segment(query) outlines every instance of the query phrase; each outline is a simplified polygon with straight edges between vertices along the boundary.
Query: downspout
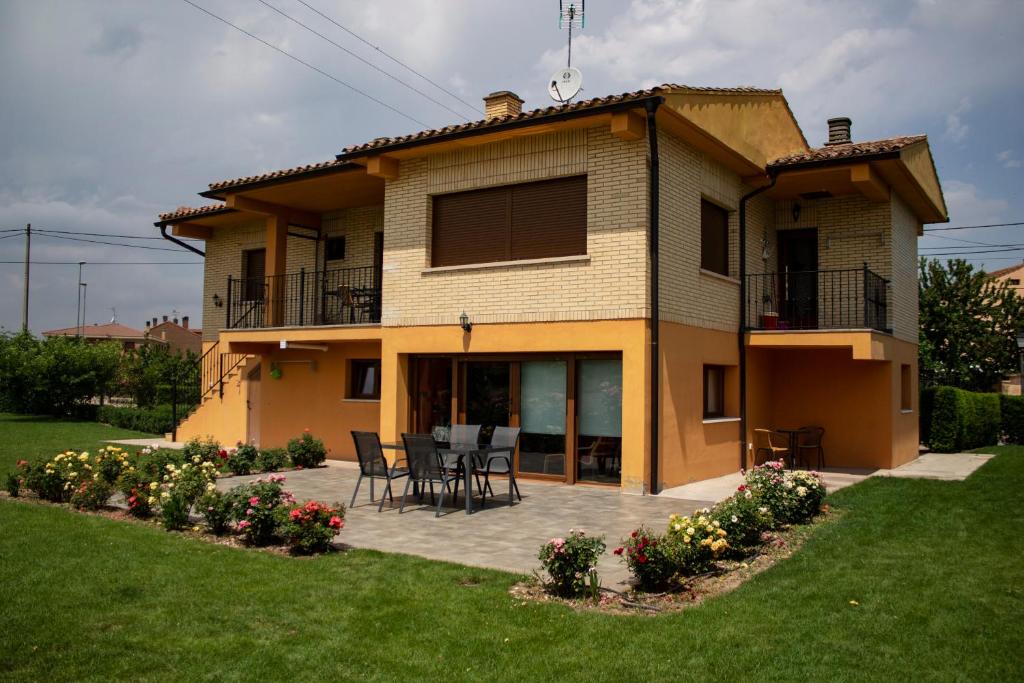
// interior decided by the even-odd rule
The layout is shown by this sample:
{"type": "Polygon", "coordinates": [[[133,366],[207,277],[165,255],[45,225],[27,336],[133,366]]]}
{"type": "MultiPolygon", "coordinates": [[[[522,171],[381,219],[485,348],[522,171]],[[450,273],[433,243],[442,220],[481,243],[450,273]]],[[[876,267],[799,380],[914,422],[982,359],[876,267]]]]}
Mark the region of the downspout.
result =
{"type": "Polygon", "coordinates": [[[651,440],[650,455],[651,459],[649,492],[656,495],[659,490],[659,464],[660,412],[661,406],[659,381],[660,377],[659,336],[660,321],[659,290],[659,244],[660,240],[659,223],[659,195],[660,175],[656,120],[657,109],[664,102],[664,98],[658,97],[645,101],[650,162],[649,199],[649,223],[648,256],[650,261],[651,279],[651,322],[650,369],[651,440]]]}
{"type": "Polygon", "coordinates": [[[160,227],[161,234],[163,238],[173,243],[199,255],[205,257],[205,252],[196,248],[191,245],[180,240],[171,235],[167,234],[166,230],[167,226],[162,224],[160,227]]]}
{"type": "Polygon", "coordinates": [[[739,205],[739,314],[738,337],[739,365],[739,433],[740,450],[739,457],[740,469],[744,469],[746,464],[747,428],[747,363],[745,339],[747,310],[746,250],[746,207],[749,200],[770,189],[776,184],[777,174],[769,169],[769,184],[756,189],[742,196],[739,205]]]}

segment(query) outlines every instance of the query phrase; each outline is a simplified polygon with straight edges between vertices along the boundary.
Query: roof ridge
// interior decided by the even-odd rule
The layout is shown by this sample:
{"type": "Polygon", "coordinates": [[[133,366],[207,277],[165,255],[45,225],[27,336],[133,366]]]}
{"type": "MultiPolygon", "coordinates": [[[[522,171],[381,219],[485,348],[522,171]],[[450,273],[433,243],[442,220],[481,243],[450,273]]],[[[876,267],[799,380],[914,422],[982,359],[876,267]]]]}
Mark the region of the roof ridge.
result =
{"type": "Polygon", "coordinates": [[[159,214],[160,220],[169,220],[179,218],[204,214],[228,208],[224,203],[218,204],[205,205],[198,207],[181,206],[174,210],[169,212],[164,212],[159,214]]]}
{"type": "Polygon", "coordinates": [[[767,166],[779,166],[809,162],[848,158],[898,151],[913,144],[927,140],[927,134],[917,134],[862,141],[854,141],[811,148],[807,151],[783,156],[770,161],[767,166]]]}

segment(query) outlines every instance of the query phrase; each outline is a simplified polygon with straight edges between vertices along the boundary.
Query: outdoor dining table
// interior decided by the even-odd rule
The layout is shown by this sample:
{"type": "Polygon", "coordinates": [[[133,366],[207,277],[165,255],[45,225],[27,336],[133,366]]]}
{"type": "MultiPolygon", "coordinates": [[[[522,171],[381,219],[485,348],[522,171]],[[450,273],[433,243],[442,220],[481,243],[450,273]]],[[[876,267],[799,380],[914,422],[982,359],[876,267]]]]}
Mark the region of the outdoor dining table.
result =
{"type": "MultiPolygon", "coordinates": [[[[493,454],[502,453],[507,453],[511,461],[511,447],[496,447],[473,444],[450,444],[445,447],[440,446],[436,449],[441,456],[445,467],[455,468],[463,464],[465,492],[465,511],[467,515],[473,514],[472,491],[472,478],[473,462],[466,463],[467,458],[484,457],[484,464],[493,454]]],[[[381,443],[382,448],[394,450],[404,450],[404,445],[397,443],[381,443]]],[[[513,489],[512,478],[509,476],[509,489],[510,505],[513,504],[513,489]]]]}
{"type": "Polygon", "coordinates": [[[808,430],[804,428],[781,428],[774,430],[780,433],[788,435],[788,441],[790,465],[791,470],[796,468],[796,458],[798,438],[801,434],[805,434],[808,430]]]}

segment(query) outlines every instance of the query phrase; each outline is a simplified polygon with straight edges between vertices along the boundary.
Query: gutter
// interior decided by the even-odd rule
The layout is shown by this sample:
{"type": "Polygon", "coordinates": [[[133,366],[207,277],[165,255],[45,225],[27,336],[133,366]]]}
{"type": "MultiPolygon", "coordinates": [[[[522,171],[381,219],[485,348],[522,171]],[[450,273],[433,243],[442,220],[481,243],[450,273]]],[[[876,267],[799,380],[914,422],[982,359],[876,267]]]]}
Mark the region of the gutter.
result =
{"type": "Polygon", "coordinates": [[[205,252],[196,248],[191,245],[180,240],[166,232],[167,224],[159,226],[162,237],[167,240],[192,252],[201,256],[205,257],[205,252]]]}
{"type": "Polygon", "coordinates": [[[747,428],[747,363],[745,339],[747,310],[746,250],[746,208],[748,201],[775,186],[779,173],[778,169],[768,168],[770,181],[768,185],[758,188],[742,196],[739,205],[739,322],[737,334],[739,358],[739,440],[740,446],[739,461],[741,470],[745,469],[746,464],[747,428]]]}
{"type": "Polygon", "coordinates": [[[660,241],[659,208],[660,165],[657,136],[656,113],[659,106],[665,101],[661,96],[644,100],[646,112],[650,160],[649,197],[649,226],[648,249],[651,271],[651,337],[650,354],[651,376],[650,386],[651,424],[651,443],[650,492],[656,495],[659,491],[660,397],[660,353],[659,349],[660,315],[659,280],[659,245],[660,241]]]}

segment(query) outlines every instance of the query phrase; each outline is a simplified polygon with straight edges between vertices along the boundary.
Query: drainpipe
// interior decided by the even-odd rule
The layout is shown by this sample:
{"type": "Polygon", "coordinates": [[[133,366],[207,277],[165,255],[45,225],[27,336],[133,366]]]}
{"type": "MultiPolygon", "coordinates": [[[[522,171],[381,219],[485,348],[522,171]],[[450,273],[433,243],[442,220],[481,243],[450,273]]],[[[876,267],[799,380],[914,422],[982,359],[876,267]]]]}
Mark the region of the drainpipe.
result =
{"type": "Polygon", "coordinates": [[[167,226],[163,225],[159,227],[163,238],[192,252],[205,257],[205,252],[193,246],[178,239],[171,235],[167,234],[166,230],[167,226]]]}
{"type": "Polygon", "coordinates": [[[650,260],[651,278],[651,337],[650,354],[651,376],[650,387],[651,423],[651,443],[650,492],[656,495],[658,491],[660,424],[660,372],[659,341],[660,321],[659,298],[659,195],[660,175],[656,120],[656,111],[665,98],[657,97],[645,101],[650,162],[648,255],[650,260]]]}
{"type": "Polygon", "coordinates": [[[739,314],[738,337],[739,365],[739,414],[740,450],[739,457],[740,469],[744,469],[746,464],[747,402],[747,364],[745,339],[747,308],[746,251],[746,207],[749,200],[770,189],[776,184],[777,174],[769,169],[769,184],[754,190],[741,197],[739,205],[739,314]]]}

